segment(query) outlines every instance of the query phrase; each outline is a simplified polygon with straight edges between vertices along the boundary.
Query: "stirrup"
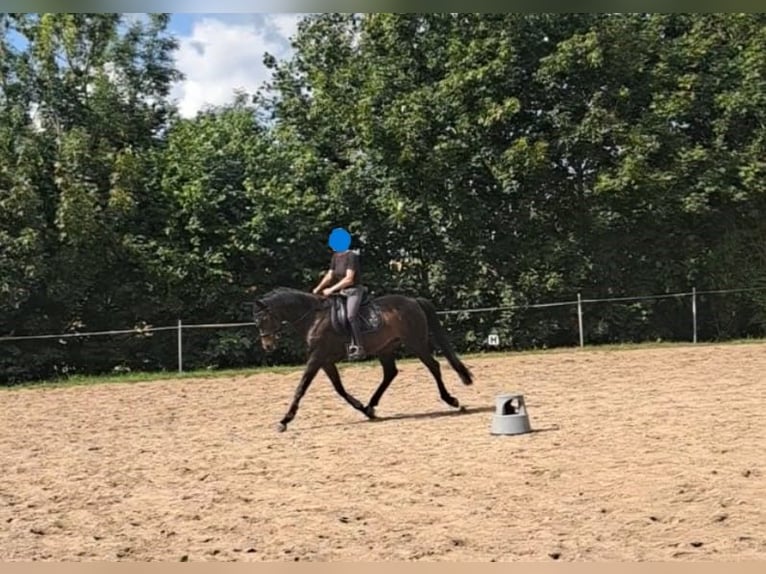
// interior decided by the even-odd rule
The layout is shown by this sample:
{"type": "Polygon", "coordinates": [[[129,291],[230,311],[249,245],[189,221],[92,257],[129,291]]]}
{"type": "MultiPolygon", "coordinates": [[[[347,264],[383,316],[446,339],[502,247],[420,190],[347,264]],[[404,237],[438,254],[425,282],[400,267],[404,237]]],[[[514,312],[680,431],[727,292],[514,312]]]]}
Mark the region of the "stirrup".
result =
{"type": "Polygon", "coordinates": [[[356,360],[364,358],[365,354],[363,348],[359,346],[352,343],[348,347],[348,358],[351,360],[356,360]]]}

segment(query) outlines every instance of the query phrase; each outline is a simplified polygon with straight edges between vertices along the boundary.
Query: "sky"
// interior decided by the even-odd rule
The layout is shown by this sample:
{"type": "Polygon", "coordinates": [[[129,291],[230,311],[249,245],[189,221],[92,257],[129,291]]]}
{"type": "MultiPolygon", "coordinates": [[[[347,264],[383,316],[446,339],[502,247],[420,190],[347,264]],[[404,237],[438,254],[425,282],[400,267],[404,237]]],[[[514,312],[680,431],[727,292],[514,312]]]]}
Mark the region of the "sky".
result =
{"type": "MultiPolygon", "coordinates": [[[[296,34],[298,23],[307,13],[176,13],[171,15],[169,30],[179,40],[179,46],[175,53],[176,66],[186,77],[172,88],[171,97],[178,103],[180,114],[184,117],[192,117],[205,106],[226,104],[233,100],[235,89],[254,93],[270,76],[262,61],[266,51],[281,60],[292,55],[290,39],[296,34]]],[[[12,44],[20,48],[26,44],[20,36],[11,34],[9,38],[12,44]]],[[[126,13],[127,19],[142,18],[142,14],[126,13]]]]}
{"type": "Polygon", "coordinates": [[[287,57],[291,54],[290,38],[297,32],[297,24],[305,14],[293,13],[215,14],[192,13],[172,14],[169,29],[179,39],[179,47],[176,53],[176,65],[186,78],[174,87],[170,97],[178,101],[180,114],[190,118],[206,105],[218,105],[230,102],[236,89],[254,92],[268,77],[268,72],[262,62],[265,51],[279,59],[287,57]]]}

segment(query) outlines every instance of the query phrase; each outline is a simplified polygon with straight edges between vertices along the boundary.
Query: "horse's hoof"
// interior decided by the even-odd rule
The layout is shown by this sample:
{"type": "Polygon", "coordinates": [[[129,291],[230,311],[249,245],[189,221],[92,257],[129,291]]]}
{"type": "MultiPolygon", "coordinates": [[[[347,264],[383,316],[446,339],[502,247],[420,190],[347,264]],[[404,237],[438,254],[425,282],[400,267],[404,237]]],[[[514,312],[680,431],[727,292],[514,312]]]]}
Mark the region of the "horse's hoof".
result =
{"type": "Polygon", "coordinates": [[[464,405],[460,405],[459,410],[461,412],[465,412],[467,411],[467,407],[464,405]]]}
{"type": "Polygon", "coordinates": [[[276,431],[278,432],[282,432],[286,431],[287,427],[288,426],[284,423],[280,422],[281,423],[277,423],[276,427],[276,431]]]}
{"type": "Polygon", "coordinates": [[[364,413],[368,418],[368,419],[372,420],[376,419],[375,408],[373,407],[368,407],[364,409],[364,413]]]}

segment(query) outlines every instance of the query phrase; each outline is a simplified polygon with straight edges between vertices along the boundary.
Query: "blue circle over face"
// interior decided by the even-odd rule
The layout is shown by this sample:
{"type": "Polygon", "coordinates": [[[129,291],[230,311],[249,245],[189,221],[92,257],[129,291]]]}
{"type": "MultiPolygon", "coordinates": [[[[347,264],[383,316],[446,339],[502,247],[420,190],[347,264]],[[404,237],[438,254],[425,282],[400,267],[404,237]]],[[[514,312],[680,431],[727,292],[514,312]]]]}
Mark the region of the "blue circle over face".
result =
{"type": "Polygon", "coordinates": [[[330,234],[328,244],[334,251],[339,252],[348,250],[351,242],[351,236],[348,231],[343,228],[334,228],[330,234]]]}

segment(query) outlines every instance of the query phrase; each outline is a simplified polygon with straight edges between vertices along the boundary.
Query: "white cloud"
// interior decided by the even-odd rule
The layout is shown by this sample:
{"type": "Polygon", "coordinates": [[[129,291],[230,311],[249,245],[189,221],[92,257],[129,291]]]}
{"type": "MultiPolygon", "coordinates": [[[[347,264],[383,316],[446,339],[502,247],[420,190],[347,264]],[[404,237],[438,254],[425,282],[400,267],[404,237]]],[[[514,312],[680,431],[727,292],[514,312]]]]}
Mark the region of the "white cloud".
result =
{"type": "Polygon", "coordinates": [[[296,33],[297,33],[298,25],[301,19],[298,15],[290,13],[278,14],[271,15],[272,20],[274,25],[281,35],[283,37],[287,40],[292,40],[296,33]]]}
{"type": "Polygon", "coordinates": [[[191,117],[207,105],[222,105],[232,101],[235,90],[256,91],[269,76],[269,72],[262,63],[264,52],[269,52],[279,59],[289,56],[291,50],[288,37],[294,35],[303,14],[269,14],[259,18],[235,22],[206,17],[194,23],[190,35],[179,37],[179,47],[176,53],[176,64],[186,79],[175,86],[171,96],[178,101],[180,114],[185,117],[191,117]]]}

